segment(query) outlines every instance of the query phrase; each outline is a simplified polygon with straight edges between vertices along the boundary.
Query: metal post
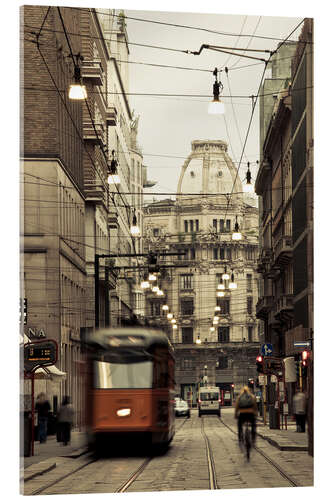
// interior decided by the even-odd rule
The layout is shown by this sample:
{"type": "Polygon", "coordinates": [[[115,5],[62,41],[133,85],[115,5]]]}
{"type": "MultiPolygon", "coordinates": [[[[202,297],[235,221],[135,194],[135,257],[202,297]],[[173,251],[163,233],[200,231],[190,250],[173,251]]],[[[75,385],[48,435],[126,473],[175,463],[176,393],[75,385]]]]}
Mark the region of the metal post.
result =
{"type": "Polygon", "coordinates": [[[31,404],[31,411],[32,419],[31,417],[32,422],[31,439],[31,456],[34,456],[34,438],[35,440],[34,431],[34,419],[35,421],[34,414],[35,414],[34,407],[34,372],[32,372],[31,377],[31,395],[32,399],[31,404]]]}
{"type": "Polygon", "coordinates": [[[267,404],[266,389],[266,375],[264,375],[264,387],[263,385],[264,389],[264,413],[263,411],[264,415],[263,415],[264,417],[264,425],[266,425],[266,408],[267,404]]]}
{"type": "Polygon", "coordinates": [[[110,326],[110,322],[109,305],[109,270],[108,266],[105,266],[105,325],[106,327],[110,326]]]}
{"type": "Polygon", "coordinates": [[[95,254],[94,264],[95,282],[95,327],[99,329],[99,255],[95,254]]]}

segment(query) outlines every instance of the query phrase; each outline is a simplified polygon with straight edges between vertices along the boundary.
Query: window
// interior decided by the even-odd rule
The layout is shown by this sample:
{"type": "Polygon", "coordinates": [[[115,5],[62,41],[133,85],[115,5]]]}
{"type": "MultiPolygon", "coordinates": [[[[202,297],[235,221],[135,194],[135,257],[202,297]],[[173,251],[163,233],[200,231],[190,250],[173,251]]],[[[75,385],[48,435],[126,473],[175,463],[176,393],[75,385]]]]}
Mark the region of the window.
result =
{"type": "Polygon", "coordinates": [[[229,342],[229,327],[219,327],[218,330],[218,342],[229,342]]]}
{"type": "Polygon", "coordinates": [[[216,276],[216,287],[221,283],[222,277],[222,273],[217,273],[216,276]]]}
{"type": "Polygon", "coordinates": [[[246,276],[247,286],[247,292],[252,292],[252,276],[251,274],[247,274],[246,276]]]}
{"type": "Polygon", "coordinates": [[[220,306],[221,309],[220,314],[222,315],[226,315],[230,314],[230,299],[228,298],[217,298],[217,305],[220,306]]]}
{"type": "Polygon", "coordinates": [[[193,359],[189,359],[183,358],[181,361],[181,368],[184,370],[190,370],[194,368],[193,363],[193,359]]]}
{"type": "Polygon", "coordinates": [[[193,328],[191,327],[184,327],[186,328],[182,328],[182,343],[189,344],[189,343],[193,343],[193,328]]]}
{"type": "Polygon", "coordinates": [[[226,251],[226,255],[227,253],[226,258],[229,260],[231,260],[231,248],[227,248],[226,251]]]}
{"type": "Polygon", "coordinates": [[[190,232],[193,232],[193,228],[194,230],[193,225],[193,220],[191,220],[189,221],[190,225],[190,232]]]}
{"type": "Polygon", "coordinates": [[[220,219],[219,223],[220,227],[219,231],[222,233],[224,232],[224,219],[220,219]]]}
{"type": "Polygon", "coordinates": [[[190,248],[190,260],[195,260],[196,256],[195,248],[191,247],[193,248],[190,248]]]}
{"type": "Polygon", "coordinates": [[[153,236],[156,237],[159,235],[159,228],[154,228],[153,231],[153,236]]]}
{"type": "Polygon", "coordinates": [[[224,260],[225,258],[225,249],[224,247],[220,247],[220,260],[224,260]]]}
{"type": "Polygon", "coordinates": [[[188,221],[186,220],[184,220],[184,228],[185,232],[188,232],[188,221]]]}
{"type": "Polygon", "coordinates": [[[226,221],[226,232],[230,232],[230,228],[231,224],[229,223],[231,222],[228,218],[226,221]]]}
{"type": "Polygon", "coordinates": [[[184,248],[180,251],[184,253],[184,255],[183,256],[179,256],[181,260],[181,258],[184,260],[188,260],[189,256],[189,250],[186,248],[184,248]]]}
{"type": "Polygon", "coordinates": [[[181,302],[181,314],[184,315],[193,315],[194,309],[193,299],[182,299],[181,302]]]}
{"type": "Polygon", "coordinates": [[[149,360],[150,361],[133,362],[125,364],[123,363],[120,364],[101,361],[94,361],[94,388],[103,389],[152,388],[153,368],[153,362],[149,360]]]}
{"type": "Polygon", "coordinates": [[[251,342],[253,341],[253,326],[248,326],[248,341],[251,342]]]}
{"type": "Polygon", "coordinates": [[[196,226],[195,230],[198,231],[199,231],[199,221],[197,218],[195,221],[195,226],[196,226]]]}
{"type": "Polygon", "coordinates": [[[150,302],[150,308],[151,316],[160,316],[160,302],[155,300],[150,302]]]}
{"type": "Polygon", "coordinates": [[[217,368],[218,370],[227,369],[228,367],[228,357],[226,356],[220,356],[218,359],[218,364],[217,368]]]}
{"type": "Polygon", "coordinates": [[[217,219],[213,219],[213,227],[217,232],[217,219]]]}
{"type": "Polygon", "coordinates": [[[251,297],[247,297],[247,312],[250,316],[252,314],[253,300],[253,298],[251,297]]]}
{"type": "Polygon", "coordinates": [[[214,247],[213,250],[213,258],[214,260],[218,260],[218,247],[214,247]]]}
{"type": "Polygon", "coordinates": [[[193,289],[193,275],[191,274],[183,274],[181,275],[180,276],[180,288],[183,289],[193,289]]]}

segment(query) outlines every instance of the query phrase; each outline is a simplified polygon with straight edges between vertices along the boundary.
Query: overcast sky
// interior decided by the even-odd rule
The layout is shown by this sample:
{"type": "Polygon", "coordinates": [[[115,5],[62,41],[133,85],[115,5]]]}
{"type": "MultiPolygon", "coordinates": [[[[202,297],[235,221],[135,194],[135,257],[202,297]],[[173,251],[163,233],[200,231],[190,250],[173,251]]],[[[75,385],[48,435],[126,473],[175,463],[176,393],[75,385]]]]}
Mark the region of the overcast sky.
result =
{"type": "MultiPolygon", "coordinates": [[[[224,87],[222,95],[249,96],[257,94],[265,64],[250,59],[209,50],[204,50],[197,56],[167,50],[130,45],[130,93],[181,94],[190,97],[130,96],[131,106],[140,117],[138,139],[144,155],[144,164],[148,166],[148,179],[159,181],[155,187],[147,191],[156,192],[175,193],[181,166],[191,150],[191,141],[198,139],[222,139],[228,143],[229,154],[238,167],[252,110],[252,98],[225,98],[225,115],[209,115],[207,111],[214,81],[213,70],[228,67],[228,80],[224,71],[220,75],[224,87]],[[195,70],[165,68],[136,64],[143,63],[178,66],[195,70]],[[189,95],[204,96],[196,98],[189,95]]],[[[127,29],[130,42],[182,50],[198,51],[203,44],[255,49],[274,50],[279,42],[287,37],[300,22],[302,18],[212,14],[124,10],[127,16],[148,20],[193,27],[199,29],[189,29],[127,19],[127,29]],[[212,30],[228,34],[208,33],[202,29],[212,30]],[[274,39],[255,38],[268,37],[274,39]]],[[[240,178],[244,179],[248,161],[252,162],[251,169],[254,177],[257,169],[255,163],[259,158],[259,108],[258,103],[250,130],[240,169],[240,178]]],[[[251,56],[268,58],[269,54],[246,52],[251,56]]],[[[297,40],[299,33],[299,28],[290,39],[297,40]]]]}

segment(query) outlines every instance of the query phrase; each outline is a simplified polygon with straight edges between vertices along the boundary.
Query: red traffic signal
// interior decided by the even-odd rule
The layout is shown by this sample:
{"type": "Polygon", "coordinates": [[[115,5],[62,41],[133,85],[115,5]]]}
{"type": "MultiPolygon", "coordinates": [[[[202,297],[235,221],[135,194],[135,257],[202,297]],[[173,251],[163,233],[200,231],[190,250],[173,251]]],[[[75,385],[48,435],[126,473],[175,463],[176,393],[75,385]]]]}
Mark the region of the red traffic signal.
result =
{"type": "Polygon", "coordinates": [[[263,361],[263,357],[262,355],[258,355],[256,359],[257,372],[259,373],[263,373],[264,372],[263,361]]]}
{"type": "Polygon", "coordinates": [[[302,360],[302,364],[303,366],[307,366],[307,362],[309,358],[309,351],[305,350],[303,350],[301,356],[302,360]]]}

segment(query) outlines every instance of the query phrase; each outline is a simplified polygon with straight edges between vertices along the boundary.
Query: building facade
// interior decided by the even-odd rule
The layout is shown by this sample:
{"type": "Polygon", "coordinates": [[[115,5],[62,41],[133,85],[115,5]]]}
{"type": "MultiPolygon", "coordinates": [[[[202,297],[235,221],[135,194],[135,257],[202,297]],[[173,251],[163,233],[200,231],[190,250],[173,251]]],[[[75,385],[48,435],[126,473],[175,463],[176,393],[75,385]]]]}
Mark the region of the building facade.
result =
{"type": "MultiPolygon", "coordinates": [[[[313,353],[312,349],[313,335],[313,44],[313,20],[306,19],[298,42],[295,47],[290,66],[290,77],[284,83],[284,87],[277,95],[270,119],[265,131],[261,153],[262,158],[256,182],[256,190],[260,200],[260,253],[258,269],[261,276],[260,298],[256,307],[258,317],[265,323],[265,341],[273,344],[275,356],[282,358],[293,357],[298,364],[301,359],[301,351],[305,348],[294,346],[297,341],[309,342],[309,357],[307,370],[297,369],[296,380],[287,387],[289,408],[292,408],[292,397],[297,386],[306,392],[308,398],[309,442],[309,453],[313,454],[313,353]]],[[[276,389],[272,388],[270,398],[271,405],[275,402],[276,389]]]]}
{"type": "Polygon", "coordinates": [[[144,226],[146,250],[158,252],[161,266],[159,284],[165,295],[159,298],[151,291],[146,292],[146,315],[150,322],[165,327],[176,350],[176,375],[177,389],[180,395],[195,404],[199,383],[207,383],[219,386],[223,389],[238,392],[241,386],[256,378],[256,357],[259,351],[258,332],[258,322],[255,316],[255,305],[258,298],[256,264],[258,244],[257,229],[258,210],[246,202],[236,168],[227,152],[227,144],[223,141],[198,140],[192,142],[192,150],[181,170],[177,191],[177,200],[164,200],[148,205],[145,210],[144,226]],[[232,234],[236,221],[239,225],[242,236],[240,241],[232,240],[232,234]],[[166,312],[171,313],[176,321],[175,326],[167,319],[166,312]],[[232,280],[238,285],[236,289],[228,288],[232,280]],[[225,272],[229,274],[229,280],[222,279],[225,272]],[[168,312],[162,309],[163,304],[168,306],[168,312]]]}
{"type": "MultiPolygon", "coordinates": [[[[52,339],[58,343],[58,360],[52,376],[36,381],[36,392],[45,391],[50,401],[52,410],[56,412],[62,397],[69,394],[73,401],[77,426],[84,424],[84,366],[80,340],[84,332],[97,326],[116,325],[135,313],[134,287],[139,278],[124,274],[124,268],[134,262],[133,258],[117,258],[117,254],[132,254],[139,249],[130,232],[133,215],[137,213],[142,232],[142,154],[136,142],[137,124],[133,118],[127,96],[128,88],[128,50],[125,18],[123,14],[111,10],[26,6],[21,9],[22,25],[31,31],[26,34],[21,53],[22,112],[21,171],[22,184],[21,251],[21,299],[26,298],[27,308],[26,322],[21,330],[29,340],[52,339]],[[74,79],[74,68],[77,64],[80,70],[81,82],[86,86],[87,98],[82,101],[69,99],[68,90],[74,79]],[[111,159],[116,159],[121,182],[120,186],[107,183],[111,159]],[[96,274],[96,256],[100,254],[111,256],[100,260],[99,272],[96,274]],[[133,200],[129,194],[133,184],[140,194],[133,200]],[[135,170],[130,169],[134,162],[135,170]]],[[[29,400],[30,381],[26,381],[23,391],[29,400]]]]}

